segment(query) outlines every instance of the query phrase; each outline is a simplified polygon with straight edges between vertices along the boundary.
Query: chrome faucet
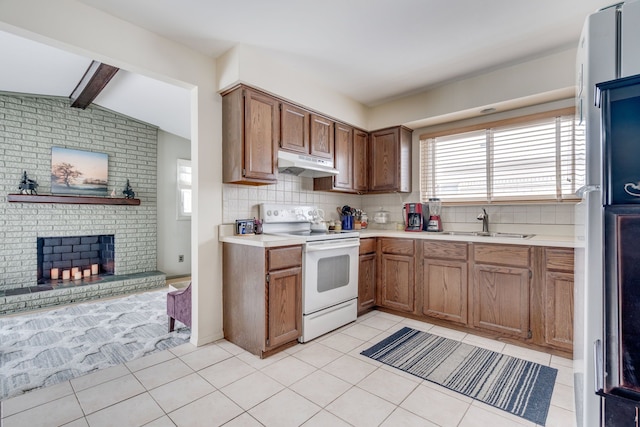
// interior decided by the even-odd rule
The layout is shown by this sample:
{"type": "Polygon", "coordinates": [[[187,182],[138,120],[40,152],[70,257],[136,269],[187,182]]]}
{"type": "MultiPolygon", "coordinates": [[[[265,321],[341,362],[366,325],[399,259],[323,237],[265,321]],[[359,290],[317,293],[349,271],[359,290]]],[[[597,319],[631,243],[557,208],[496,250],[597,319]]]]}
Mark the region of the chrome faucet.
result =
{"type": "Polygon", "coordinates": [[[483,213],[480,213],[477,217],[478,220],[482,220],[482,224],[483,228],[482,232],[484,233],[488,233],[489,231],[489,216],[485,209],[483,207],[483,213]]]}

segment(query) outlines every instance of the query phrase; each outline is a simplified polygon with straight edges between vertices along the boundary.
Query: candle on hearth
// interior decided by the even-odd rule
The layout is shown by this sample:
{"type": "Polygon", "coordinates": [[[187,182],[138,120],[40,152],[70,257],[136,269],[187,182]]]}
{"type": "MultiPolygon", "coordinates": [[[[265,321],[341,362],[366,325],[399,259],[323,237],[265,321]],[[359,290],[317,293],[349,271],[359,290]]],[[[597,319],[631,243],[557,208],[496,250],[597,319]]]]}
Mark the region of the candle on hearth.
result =
{"type": "Polygon", "coordinates": [[[74,280],[78,280],[82,279],[82,273],[80,271],[76,271],[74,275],[74,280]]]}
{"type": "Polygon", "coordinates": [[[51,271],[51,279],[53,280],[57,280],[59,277],[59,269],[57,268],[52,268],[51,271]]]}
{"type": "Polygon", "coordinates": [[[92,264],[91,267],[91,274],[93,275],[97,275],[98,273],[98,264],[92,264]]]}
{"type": "Polygon", "coordinates": [[[71,270],[71,274],[75,279],[76,274],[79,272],[79,268],[77,267],[73,267],[71,270]]]}
{"type": "Polygon", "coordinates": [[[83,274],[84,277],[86,278],[91,276],[91,270],[89,269],[84,269],[83,274]]]}
{"type": "Polygon", "coordinates": [[[70,278],[70,271],[68,270],[63,270],[62,275],[63,280],[69,280],[70,278]]]}

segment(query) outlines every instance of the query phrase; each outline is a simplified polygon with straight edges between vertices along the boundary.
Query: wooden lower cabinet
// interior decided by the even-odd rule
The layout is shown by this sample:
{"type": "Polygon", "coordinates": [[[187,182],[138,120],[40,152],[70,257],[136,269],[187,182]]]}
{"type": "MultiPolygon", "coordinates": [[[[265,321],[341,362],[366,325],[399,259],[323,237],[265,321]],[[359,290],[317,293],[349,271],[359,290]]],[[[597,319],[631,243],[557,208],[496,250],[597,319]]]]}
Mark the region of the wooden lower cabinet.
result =
{"type": "Polygon", "coordinates": [[[227,340],[256,355],[264,357],[296,342],[302,332],[302,249],[301,245],[272,248],[266,248],[224,243],[223,250],[223,323],[224,335],[227,340]]]}
{"type": "Polygon", "coordinates": [[[468,251],[466,243],[458,242],[424,241],[422,245],[422,269],[421,282],[418,287],[421,287],[421,314],[465,325],[468,323],[468,251]]]}
{"type": "Polygon", "coordinates": [[[360,240],[358,284],[358,315],[362,314],[375,306],[376,276],[377,263],[376,248],[376,238],[367,238],[360,240]]]}
{"type": "Polygon", "coordinates": [[[558,348],[571,351],[573,347],[574,277],[573,269],[574,257],[574,249],[556,248],[545,248],[544,252],[545,268],[543,287],[544,333],[545,344],[558,348]]]}
{"type": "Polygon", "coordinates": [[[529,280],[530,270],[523,268],[486,265],[474,265],[473,296],[474,326],[498,332],[523,338],[528,338],[530,333],[529,288],[529,280]]]}
{"type": "Polygon", "coordinates": [[[402,239],[380,238],[380,270],[378,297],[378,303],[380,306],[404,312],[414,313],[415,303],[415,245],[413,239],[402,239]]]}
{"type": "Polygon", "coordinates": [[[468,291],[467,268],[467,262],[431,259],[423,259],[422,315],[435,317],[465,325],[467,324],[467,297],[468,291]]]}
{"type": "Polygon", "coordinates": [[[283,270],[270,271],[269,274],[267,298],[268,302],[268,327],[266,347],[272,349],[289,342],[297,340],[301,335],[302,331],[301,314],[302,307],[301,292],[301,285],[302,271],[301,267],[296,267],[283,270]]]}

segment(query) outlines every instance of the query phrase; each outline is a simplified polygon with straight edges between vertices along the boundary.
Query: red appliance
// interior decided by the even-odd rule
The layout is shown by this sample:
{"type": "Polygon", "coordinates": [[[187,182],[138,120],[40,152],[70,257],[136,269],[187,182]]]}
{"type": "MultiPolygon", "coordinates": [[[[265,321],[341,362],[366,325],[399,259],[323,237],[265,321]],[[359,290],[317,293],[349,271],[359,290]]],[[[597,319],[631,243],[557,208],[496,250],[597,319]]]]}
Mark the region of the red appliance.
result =
{"type": "Polygon", "coordinates": [[[440,217],[441,209],[441,202],[439,198],[430,198],[428,206],[429,216],[429,220],[426,226],[426,231],[433,232],[442,232],[443,230],[441,216],[440,217]]]}
{"type": "Polygon", "coordinates": [[[419,203],[405,203],[405,231],[422,231],[424,222],[424,218],[423,214],[424,208],[423,204],[419,203]]]}

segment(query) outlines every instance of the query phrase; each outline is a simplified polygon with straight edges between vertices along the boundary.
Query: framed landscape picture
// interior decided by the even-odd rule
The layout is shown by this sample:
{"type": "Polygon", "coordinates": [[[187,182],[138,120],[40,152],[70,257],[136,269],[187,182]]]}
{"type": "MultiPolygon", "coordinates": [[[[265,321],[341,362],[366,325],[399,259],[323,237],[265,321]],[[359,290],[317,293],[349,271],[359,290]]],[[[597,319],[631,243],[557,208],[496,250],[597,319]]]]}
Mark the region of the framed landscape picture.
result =
{"type": "Polygon", "coordinates": [[[108,194],[108,155],[104,153],[100,153],[56,147],[52,147],[51,193],[61,195],[80,195],[106,197],[108,194]]]}

